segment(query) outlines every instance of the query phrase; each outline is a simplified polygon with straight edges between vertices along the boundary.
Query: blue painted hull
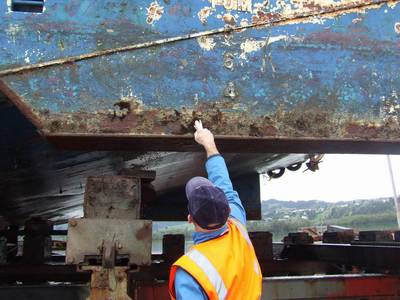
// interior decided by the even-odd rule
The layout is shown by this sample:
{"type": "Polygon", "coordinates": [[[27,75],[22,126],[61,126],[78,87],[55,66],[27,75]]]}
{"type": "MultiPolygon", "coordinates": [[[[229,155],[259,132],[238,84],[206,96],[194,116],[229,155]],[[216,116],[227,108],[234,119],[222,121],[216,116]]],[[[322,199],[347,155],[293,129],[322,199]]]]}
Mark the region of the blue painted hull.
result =
{"type": "MultiPolygon", "coordinates": [[[[264,141],[279,140],[355,141],[400,142],[400,129],[398,119],[400,112],[400,77],[398,73],[400,65],[400,6],[397,1],[329,1],[271,1],[263,6],[252,1],[134,1],[58,1],[45,1],[46,10],[43,14],[11,13],[3,2],[0,6],[3,15],[0,24],[7,29],[0,34],[0,43],[8,45],[0,54],[2,89],[46,136],[58,136],[101,137],[128,138],[155,137],[161,139],[168,137],[189,138],[194,120],[200,118],[223,140],[246,140],[253,138],[264,141]]],[[[153,150],[161,150],[162,146],[156,145],[153,150]]]]}

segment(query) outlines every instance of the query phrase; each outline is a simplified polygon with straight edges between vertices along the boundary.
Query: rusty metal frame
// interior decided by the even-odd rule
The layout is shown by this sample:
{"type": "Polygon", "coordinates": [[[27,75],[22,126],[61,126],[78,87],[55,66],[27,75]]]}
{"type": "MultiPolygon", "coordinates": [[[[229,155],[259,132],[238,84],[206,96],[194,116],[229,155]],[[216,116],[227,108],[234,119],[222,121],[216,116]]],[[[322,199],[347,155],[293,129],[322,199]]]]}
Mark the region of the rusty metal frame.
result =
{"type": "MultiPolygon", "coordinates": [[[[141,135],[109,134],[105,133],[97,134],[67,133],[51,133],[45,132],[43,125],[39,119],[24,101],[5,82],[0,79],[0,89],[10,100],[28,119],[48,141],[60,149],[67,150],[110,150],[133,151],[163,151],[186,152],[198,152],[203,150],[193,139],[192,135],[169,135],[147,134],[141,135]]],[[[381,139],[368,140],[342,139],[300,138],[256,137],[243,137],[224,135],[216,135],[216,140],[219,148],[222,152],[263,153],[337,153],[372,154],[400,154],[400,136],[398,141],[389,141],[381,139]],[[249,147],[249,141],[251,141],[251,147],[249,147]]]]}
{"type": "Polygon", "coordinates": [[[281,258],[297,261],[308,260],[312,260],[338,264],[342,265],[362,267],[371,270],[380,270],[378,271],[391,270],[395,272],[400,272],[400,249],[399,245],[395,246],[369,245],[330,244],[319,244],[297,245],[286,245],[281,254],[281,258]]]}
{"type": "Polygon", "coordinates": [[[85,262],[85,256],[92,256],[98,252],[99,256],[102,248],[102,241],[114,241],[119,255],[128,255],[130,264],[143,265],[149,265],[151,262],[151,242],[152,236],[151,221],[143,220],[108,219],[70,219],[67,241],[66,260],[67,264],[77,264],[85,262]]]}
{"type": "MultiPolygon", "coordinates": [[[[387,276],[379,274],[370,274],[368,275],[344,275],[322,276],[308,276],[278,277],[264,278],[263,283],[263,293],[261,297],[262,300],[289,299],[365,299],[393,300],[400,298],[400,278],[397,276],[387,276]]],[[[165,300],[169,299],[168,288],[168,282],[140,282],[137,287],[137,291],[138,299],[156,300],[165,300]]]]}
{"type": "Polygon", "coordinates": [[[278,277],[265,279],[263,282],[263,294],[261,299],[266,299],[270,300],[277,299],[338,299],[342,298],[361,299],[397,299],[400,295],[400,281],[399,277],[393,276],[384,276],[379,274],[357,275],[328,275],[306,276],[278,277]]]}
{"type": "MultiPolygon", "coordinates": [[[[227,136],[216,135],[216,140],[218,147],[222,152],[229,153],[235,152],[246,153],[347,153],[370,154],[400,154],[400,141],[374,140],[334,139],[304,138],[271,138],[227,136]]],[[[191,135],[184,136],[180,135],[134,135],[112,134],[46,134],[46,139],[60,149],[77,150],[114,150],[137,151],[163,151],[186,152],[198,152],[203,150],[193,139],[191,135]]]]}

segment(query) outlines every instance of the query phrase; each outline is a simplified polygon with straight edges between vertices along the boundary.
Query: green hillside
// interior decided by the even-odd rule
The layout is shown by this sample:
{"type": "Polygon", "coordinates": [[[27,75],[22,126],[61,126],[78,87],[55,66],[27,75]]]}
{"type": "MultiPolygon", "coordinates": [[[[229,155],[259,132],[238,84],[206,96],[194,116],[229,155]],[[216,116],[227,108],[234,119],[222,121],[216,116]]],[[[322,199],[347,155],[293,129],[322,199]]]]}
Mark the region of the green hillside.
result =
{"type": "MultiPolygon", "coordinates": [[[[315,226],[338,225],[349,227],[359,230],[368,230],[372,229],[379,230],[397,228],[395,208],[393,198],[382,198],[376,199],[345,201],[334,203],[330,203],[316,200],[304,201],[282,201],[273,199],[262,201],[262,211],[263,221],[258,221],[248,222],[248,227],[249,231],[271,231],[274,235],[274,240],[278,241],[289,232],[295,232],[301,227],[315,226]]],[[[154,238],[157,239],[161,238],[163,234],[170,233],[184,234],[189,240],[194,227],[190,224],[184,223],[179,224],[162,222],[157,224],[157,229],[154,233],[154,238]]]]}
{"type": "Polygon", "coordinates": [[[393,229],[397,227],[396,216],[394,202],[392,198],[382,198],[378,199],[343,201],[335,203],[329,203],[321,201],[281,201],[272,199],[262,202],[262,214],[265,221],[260,224],[257,221],[257,229],[267,228],[272,232],[281,235],[286,234],[288,229],[294,232],[298,227],[333,225],[339,225],[349,227],[360,230],[377,229],[375,230],[388,229],[393,229]]]}

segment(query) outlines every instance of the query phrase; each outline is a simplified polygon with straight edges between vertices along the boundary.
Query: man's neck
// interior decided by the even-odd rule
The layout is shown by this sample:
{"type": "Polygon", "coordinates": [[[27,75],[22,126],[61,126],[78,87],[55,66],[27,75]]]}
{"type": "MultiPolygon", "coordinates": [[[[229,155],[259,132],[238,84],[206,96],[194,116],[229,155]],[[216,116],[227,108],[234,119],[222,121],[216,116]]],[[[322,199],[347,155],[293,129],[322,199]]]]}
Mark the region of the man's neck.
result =
{"type": "Polygon", "coordinates": [[[218,228],[209,230],[207,229],[202,228],[196,224],[194,224],[194,228],[195,232],[210,233],[214,232],[222,228],[224,226],[222,226],[218,228]]]}

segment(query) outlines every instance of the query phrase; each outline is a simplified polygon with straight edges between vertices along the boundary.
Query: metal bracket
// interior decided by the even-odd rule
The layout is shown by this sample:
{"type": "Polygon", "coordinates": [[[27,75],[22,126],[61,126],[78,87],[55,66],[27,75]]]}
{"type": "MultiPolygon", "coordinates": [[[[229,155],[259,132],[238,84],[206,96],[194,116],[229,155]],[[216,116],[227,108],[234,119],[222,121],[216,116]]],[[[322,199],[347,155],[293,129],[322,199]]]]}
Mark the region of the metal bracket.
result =
{"type": "Polygon", "coordinates": [[[129,263],[140,266],[151,264],[151,253],[152,231],[151,221],[145,220],[93,219],[71,219],[69,225],[67,242],[66,259],[67,264],[75,264],[84,263],[86,257],[92,256],[98,253],[102,258],[104,265],[111,266],[115,261],[115,257],[117,251],[119,255],[125,256],[129,259],[129,263]]]}

